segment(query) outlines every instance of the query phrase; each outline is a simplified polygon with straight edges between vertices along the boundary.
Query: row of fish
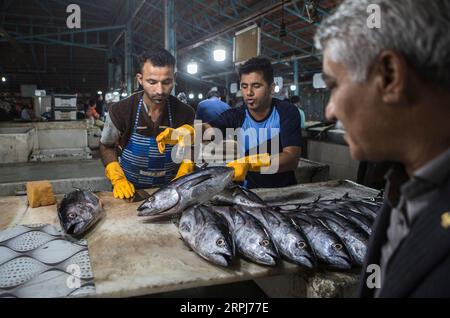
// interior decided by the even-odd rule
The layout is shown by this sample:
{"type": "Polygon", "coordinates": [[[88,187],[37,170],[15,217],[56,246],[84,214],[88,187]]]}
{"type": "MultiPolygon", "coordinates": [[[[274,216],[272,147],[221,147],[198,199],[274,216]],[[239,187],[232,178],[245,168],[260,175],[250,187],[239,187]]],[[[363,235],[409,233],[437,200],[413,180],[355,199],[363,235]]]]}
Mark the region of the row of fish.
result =
{"type": "Polygon", "coordinates": [[[156,192],[138,208],[138,215],[153,220],[161,218],[181,216],[179,223],[179,231],[184,241],[202,257],[218,265],[229,266],[237,253],[258,264],[275,266],[280,258],[308,268],[312,268],[319,264],[324,264],[335,268],[346,269],[362,265],[376,212],[382,203],[378,200],[343,198],[339,200],[321,200],[297,206],[293,209],[271,206],[254,193],[241,187],[231,185],[232,170],[225,167],[213,167],[204,169],[179,179],[156,192]]]}
{"type": "MultiPolygon", "coordinates": [[[[264,265],[275,266],[282,259],[312,269],[319,264],[344,269],[362,265],[376,212],[382,203],[377,199],[355,199],[344,197],[338,200],[319,200],[289,208],[285,206],[271,206],[254,193],[232,183],[233,169],[225,167],[208,167],[178,179],[159,189],[138,207],[138,215],[152,221],[161,218],[179,218],[179,232],[184,241],[199,255],[215,264],[223,266],[231,266],[236,255],[240,255],[250,261],[264,265]]],[[[68,235],[80,236],[87,232],[101,217],[104,213],[99,197],[88,191],[77,190],[65,196],[58,206],[58,214],[62,227],[68,235]]]]}

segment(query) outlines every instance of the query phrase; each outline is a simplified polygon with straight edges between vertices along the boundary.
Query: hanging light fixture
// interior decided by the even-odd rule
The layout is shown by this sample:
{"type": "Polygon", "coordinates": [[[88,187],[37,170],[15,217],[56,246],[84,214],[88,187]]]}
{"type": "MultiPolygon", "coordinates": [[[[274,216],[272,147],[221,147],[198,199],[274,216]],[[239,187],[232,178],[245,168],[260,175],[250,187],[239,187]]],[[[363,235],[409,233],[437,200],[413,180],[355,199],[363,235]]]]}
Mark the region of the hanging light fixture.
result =
{"type": "Polygon", "coordinates": [[[190,74],[196,74],[198,71],[198,64],[193,60],[191,60],[187,65],[187,72],[190,74]]]}
{"type": "Polygon", "coordinates": [[[291,92],[292,91],[295,91],[297,87],[296,85],[292,84],[290,87],[291,92]]]}
{"type": "Polygon", "coordinates": [[[189,94],[189,99],[194,99],[195,95],[192,93],[189,94]]]}
{"type": "Polygon", "coordinates": [[[226,57],[226,52],[225,48],[221,45],[219,45],[214,49],[213,54],[214,60],[218,62],[222,62],[225,61],[226,57]]]}
{"type": "Polygon", "coordinates": [[[203,99],[203,94],[201,93],[198,94],[198,99],[201,99],[199,100],[203,99]]]}

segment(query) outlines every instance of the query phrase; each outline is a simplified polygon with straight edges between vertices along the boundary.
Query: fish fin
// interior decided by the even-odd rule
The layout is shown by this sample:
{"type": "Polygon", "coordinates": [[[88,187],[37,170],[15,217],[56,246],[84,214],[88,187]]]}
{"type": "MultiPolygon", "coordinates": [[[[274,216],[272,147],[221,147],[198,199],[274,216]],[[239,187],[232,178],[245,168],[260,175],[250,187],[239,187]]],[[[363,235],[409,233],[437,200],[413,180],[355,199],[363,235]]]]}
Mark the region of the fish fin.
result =
{"type": "Polygon", "coordinates": [[[199,184],[205,181],[210,179],[211,177],[211,175],[209,174],[205,175],[202,175],[197,177],[197,178],[189,180],[182,184],[182,186],[186,188],[190,188],[194,187],[199,184]]]}

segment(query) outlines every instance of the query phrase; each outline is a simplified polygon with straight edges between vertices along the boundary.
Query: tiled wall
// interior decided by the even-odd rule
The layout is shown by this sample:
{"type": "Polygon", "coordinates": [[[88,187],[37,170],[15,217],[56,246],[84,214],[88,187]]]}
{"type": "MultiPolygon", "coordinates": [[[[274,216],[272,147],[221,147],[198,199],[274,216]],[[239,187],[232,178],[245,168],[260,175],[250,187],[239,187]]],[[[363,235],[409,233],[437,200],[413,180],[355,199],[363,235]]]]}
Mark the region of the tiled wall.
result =
{"type": "Polygon", "coordinates": [[[354,160],[351,158],[348,146],[341,145],[324,142],[321,142],[309,140],[307,145],[308,149],[308,160],[316,161],[330,165],[330,179],[346,179],[356,181],[359,162],[354,160]]]}

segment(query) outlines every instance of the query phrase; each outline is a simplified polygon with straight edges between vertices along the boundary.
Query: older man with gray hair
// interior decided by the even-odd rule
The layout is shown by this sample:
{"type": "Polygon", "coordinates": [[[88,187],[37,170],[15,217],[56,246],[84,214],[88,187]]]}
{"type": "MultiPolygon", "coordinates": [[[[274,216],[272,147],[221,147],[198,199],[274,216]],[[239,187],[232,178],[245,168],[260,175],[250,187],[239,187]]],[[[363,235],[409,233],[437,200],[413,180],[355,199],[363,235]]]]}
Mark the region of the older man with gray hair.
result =
{"type": "Polygon", "coordinates": [[[450,52],[450,0],[350,0],[342,3],[336,11],[322,23],[316,35],[316,45],[323,50],[323,67],[324,79],[331,91],[331,97],[326,110],[327,118],[340,120],[346,129],[346,139],[354,159],[374,162],[387,161],[397,162],[386,176],[387,180],[384,205],[378,214],[363,272],[359,292],[360,297],[450,297],[450,52]],[[379,10],[379,25],[371,23],[371,14],[379,10]]]}

